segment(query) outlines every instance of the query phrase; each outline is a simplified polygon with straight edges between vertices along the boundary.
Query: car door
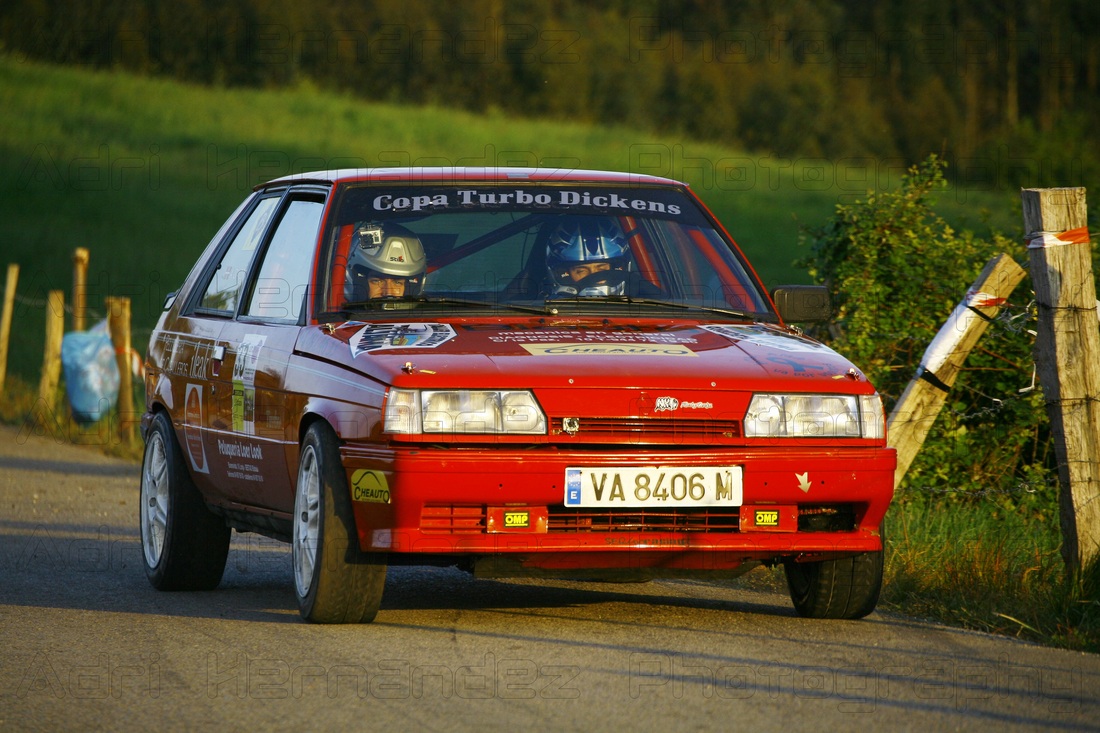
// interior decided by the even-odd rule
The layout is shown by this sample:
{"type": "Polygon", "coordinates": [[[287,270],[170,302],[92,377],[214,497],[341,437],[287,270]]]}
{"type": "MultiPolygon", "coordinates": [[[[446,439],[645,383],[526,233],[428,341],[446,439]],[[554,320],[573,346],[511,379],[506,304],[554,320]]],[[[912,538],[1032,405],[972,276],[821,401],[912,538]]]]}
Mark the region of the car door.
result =
{"type": "Polygon", "coordinates": [[[309,190],[292,190],[281,200],[244,287],[236,318],[223,326],[215,347],[223,357],[212,386],[217,394],[213,419],[215,448],[222,481],[232,500],[245,506],[283,512],[292,511],[296,472],[298,408],[294,396],[287,394],[284,383],[287,367],[305,315],[305,302],[311,277],[319,228],[324,206],[324,194],[309,190]]]}
{"type": "Polygon", "coordinates": [[[219,341],[223,329],[235,316],[245,281],[281,197],[276,195],[257,196],[228,230],[225,243],[211,260],[177,322],[180,327],[170,347],[170,370],[182,378],[178,391],[184,407],[182,415],[183,446],[189,460],[193,479],[204,488],[204,493],[220,503],[228,499],[224,483],[224,463],[219,456],[216,420],[218,394],[215,382],[224,359],[224,350],[219,341]]]}

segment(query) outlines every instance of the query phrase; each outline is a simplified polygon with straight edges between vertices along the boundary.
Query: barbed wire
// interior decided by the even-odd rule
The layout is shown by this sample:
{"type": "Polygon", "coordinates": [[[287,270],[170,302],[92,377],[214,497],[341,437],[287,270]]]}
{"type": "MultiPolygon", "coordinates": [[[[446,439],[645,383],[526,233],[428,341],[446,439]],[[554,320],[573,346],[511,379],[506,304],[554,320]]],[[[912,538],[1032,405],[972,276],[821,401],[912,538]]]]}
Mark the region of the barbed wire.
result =
{"type": "Polygon", "coordinates": [[[933,494],[956,495],[968,497],[981,497],[1028,494],[1035,494],[1044,489],[1058,488],[1060,482],[1055,478],[1045,480],[1035,481],[1020,480],[1011,488],[970,489],[962,487],[922,485],[918,486],[906,486],[900,493],[906,493],[911,492],[933,494]]]}
{"type": "MultiPolygon", "coordinates": [[[[24,306],[45,310],[50,307],[49,300],[34,298],[16,293],[12,300],[24,306]]],[[[153,327],[137,328],[130,328],[132,344],[146,341],[153,333],[153,327]]],[[[84,307],[85,316],[90,320],[97,322],[106,319],[107,315],[103,312],[91,307],[84,307]]],[[[75,315],[75,308],[69,303],[63,303],[64,312],[70,315],[75,315]]]]}
{"type": "Polygon", "coordinates": [[[1007,332],[1015,334],[1028,333],[1033,336],[1037,335],[1034,328],[1027,328],[1030,324],[1038,322],[1038,316],[1037,301],[1033,298],[1022,309],[1007,302],[991,323],[1007,332]]]}
{"type": "MultiPolygon", "coordinates": [[[[49,300],[33,298],[16,293],[13,298],[14,301],[26,306],[42,309],[50,307],[49,300]]],[[[85,306],[84,311],[85,315],[96,320],[101,320],[107,316],[105,314],[91,307],[85,306]]],[[[75,315],[75,309],[71,303],[63,302],[62,306],[64,311],[70,315],[75,315]]]]}

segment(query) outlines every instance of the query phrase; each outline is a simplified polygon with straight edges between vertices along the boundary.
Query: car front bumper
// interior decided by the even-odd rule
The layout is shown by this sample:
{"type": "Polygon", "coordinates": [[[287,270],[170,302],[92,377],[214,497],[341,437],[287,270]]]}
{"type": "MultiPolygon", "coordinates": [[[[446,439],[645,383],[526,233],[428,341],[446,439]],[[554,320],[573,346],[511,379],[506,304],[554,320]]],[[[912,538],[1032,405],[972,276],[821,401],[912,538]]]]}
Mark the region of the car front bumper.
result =
{"type": "Polygon", "coordinates": [[[361,549],[374,552],[447,556],[494,556],[507,561],[501,574],[523,574],[524,570],[661,567],[671,571],[733,569],[751,561],[768,562],[786,558],[813,560],[881,550],[880,526],[892,496],[896,459],[894,449],[870,447],[821,448],[817,447],[615,452],[599,450],[390,448],[347,443],[341,451],[351,490],[361,549]],[[631,467],[636,466],[699,467],[741,465],[743,498],[740,506],[565,507],[566,468],[577,466],[631,467]]]}

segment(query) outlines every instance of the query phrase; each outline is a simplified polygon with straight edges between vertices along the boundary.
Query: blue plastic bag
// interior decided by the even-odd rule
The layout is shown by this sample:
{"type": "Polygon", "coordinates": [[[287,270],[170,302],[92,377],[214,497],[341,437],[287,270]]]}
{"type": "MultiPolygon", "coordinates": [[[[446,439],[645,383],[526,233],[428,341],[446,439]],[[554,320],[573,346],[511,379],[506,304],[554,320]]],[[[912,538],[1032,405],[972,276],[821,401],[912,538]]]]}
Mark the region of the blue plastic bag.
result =
{"type": "Polygon", "coordinates": [[[63,337],[61,355],[67,395],[74,417],[78,422],[89,423],[99,421],[117,402],[120,378],[107,320],[103,320],[87,331],[67,333],[63,337]]]}

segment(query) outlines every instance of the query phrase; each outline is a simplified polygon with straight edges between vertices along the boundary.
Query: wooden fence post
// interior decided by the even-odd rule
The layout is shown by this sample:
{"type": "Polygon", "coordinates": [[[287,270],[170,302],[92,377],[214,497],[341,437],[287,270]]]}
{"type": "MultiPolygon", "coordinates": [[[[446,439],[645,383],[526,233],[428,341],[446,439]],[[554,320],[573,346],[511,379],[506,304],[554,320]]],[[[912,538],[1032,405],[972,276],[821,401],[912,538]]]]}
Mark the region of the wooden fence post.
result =
{"type": "Polygon", "coordinates": [[[6,370],[11,326],[19,269],[19,264],[9,264],[7,272],[2,314],[0,314],[0,392],[2,392],[6,378],[6,370]]]}
{"type": "Polygon", "coordinates": [[[916,374],[896,404],[888,420],[888,444],[897,450],[897,467],[895,473],[895,489],[899,486],[940,411],[968,355],[1009,296],[1026,273],[1009,255],[1001,254],[991,259],[926,350],[916,374]]]}
{"type": "Polygon", "coordinates": [[[1060,519],[1063,538],[1062,553],[1068,570],[1076,577],[1100,557],[1100,331],[1097,324],[1097,304],[1087,226],[1085,188],[1024,189],[1022,191],[1024,225],[1029,240],[1030,271],[1036,297],[1039,318],[1035,348],[1037,370],[1052,425],[1060,482],[1060,519]]]}
{"type": "Polygon", "coordinates": [[[83,247],[79,247],[74,250],[73,257],[73,330],[79,332],[85,330],[86,310],[86,277],[89,260],[89,250],[83,247]]]}
{"type": "Polygon", "coordinates": [[[59,290],[49,291],[47,299],[44,356],[38,396],[40,401],[44,402],[52,418],[56,421],[56,394],[59,383],[61,366],[61,350],[64,327],[64,301],[63,292],[59,290]]]}
{"type": "Polygon", "coordinates": [[[135,423],[134,416],[131,359],[131,305],[129,297],[106,297],[106,304],[110,333],[115,350],[120,379],[117,408],[118,416],[118,437],[123,444],[128,444],[133,441],[135,423]]]}

